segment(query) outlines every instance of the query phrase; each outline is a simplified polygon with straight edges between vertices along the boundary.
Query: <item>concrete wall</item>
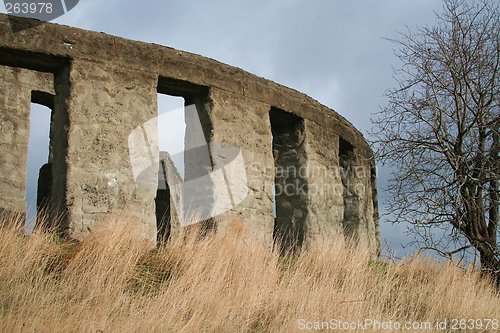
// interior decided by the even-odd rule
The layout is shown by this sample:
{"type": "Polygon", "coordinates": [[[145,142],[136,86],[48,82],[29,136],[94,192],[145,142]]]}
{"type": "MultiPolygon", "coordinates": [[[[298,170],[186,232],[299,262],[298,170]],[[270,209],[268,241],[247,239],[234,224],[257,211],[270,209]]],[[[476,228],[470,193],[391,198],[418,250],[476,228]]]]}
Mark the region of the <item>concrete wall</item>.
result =
{"type": "MultiPolygon", "coordinates": [[[[157,92],[185,97],[186,105],[186,171],[183,203],[184,211],[175,213],[185,222],[197,199],[208,203],[193,208],[210,217],[218,233],[224,233],[229,222],[234,219],[243,221],[249,234],[270,244],[278,234],[276,225],[299,224],[301,242],[306,244],[316,238],[329,234],[346,235],[367,243],[375,253],[379,250],[377,213],[373,154],[362,135],[343,117],[304,94],[211,59],[169,48],[48,23],[14,33],[7,16],[0,14],[0,106],[1,112],[0,209],[24,212],[25,170],[31,90],[54,94],[51,130],[51,151],[52,177],[51,202],[53,214],[63,214],[59,229],[72,238],[81,239],[115,213],[130,217],[140,228],[142,234],[153,242],[156,238],[155,199],[158,185],[157,92]],[[306,186],[293,212],[280,207],[275,221],[273,213],[275,166],[295,163],[302,173],[299,179],[289,178],[286,182],[298,181],[306,186]],[[282,119],[270,119],[271,110],[292,114],[300,124],[300,133],[287,133],[277,137],[282,119]],[[353,148],[349,167],[341,165],[340,142],[348,142],[353,148]],[[135,159],[152,164],[137,175],[135,159]],[[131,148],[131,144],[143,142],[144,151],[131,148]],[[238,184],[239,192],[227,184],[230,179],[238,184]],[[301,140],[298,144],[287,142],[287,138],[301,140]],[[200,148],[200,140],[208,142],[208,146],[200,148]],[[295,157],[289,154],[295,144],[295,157]],[[349,192],[350,187],[358,188],[358,192],[349,192]],[[131,133],[145,133],[131,138],[131,133]],[[281,157],[277,157],[276,150],[281,150],[281,157]],[[351,175],[351,168],[360,171],[351,175]]],[[[11,18],[22,25],[30,21],[20,18],[11,18]]]]}
{"type": "Polygon", "coordinates": [[[54,94],[54,76],[49,73],[45,73],[14,67],[0,66],[0,75],[1,79],[0,90],[0,176],[0,208],[13,211],[22,212],[26,210],[25,198],[26,186],[26,169],[30,120],[30,111],[33,91],[39,91],[54,94]]]}

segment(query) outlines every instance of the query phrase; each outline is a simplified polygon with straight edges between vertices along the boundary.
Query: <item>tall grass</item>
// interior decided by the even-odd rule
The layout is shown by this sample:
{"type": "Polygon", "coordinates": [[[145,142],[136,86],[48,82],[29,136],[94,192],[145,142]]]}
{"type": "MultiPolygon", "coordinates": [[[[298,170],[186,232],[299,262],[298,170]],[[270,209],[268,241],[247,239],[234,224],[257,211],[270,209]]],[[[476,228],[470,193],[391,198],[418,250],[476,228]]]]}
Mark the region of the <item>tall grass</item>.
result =
{"type": "MultiPolygon", "coordinates": [[[[302,328],[327,327],[336,319],[346,323],[372,319],[381,322],[432,322],[457,318],[474,319],[500,318],[500,299],[491,284],[472,269],[464,271],[449,264],[440,264],[412,258],[393,265],[371,260],[367,251],[333,239],[315,244],[298,255],[285,257],[261,244],[250,242],[240,224],[235,222],[227,236],[222,237],[210,235],[199,237],[195,230],[155,250],[133,237],[132,223],[117,223],[114,228],[102,229],[82,243],[73,243],[59,239],[52,233],[38,229],[29,237],[24,236],[21,222],[8,220],[0,222],[0,332],[295,332],[302,328]]],[[[381,330],[368,326],[367,330],[351,329],[367,332],[381,330]]]]}

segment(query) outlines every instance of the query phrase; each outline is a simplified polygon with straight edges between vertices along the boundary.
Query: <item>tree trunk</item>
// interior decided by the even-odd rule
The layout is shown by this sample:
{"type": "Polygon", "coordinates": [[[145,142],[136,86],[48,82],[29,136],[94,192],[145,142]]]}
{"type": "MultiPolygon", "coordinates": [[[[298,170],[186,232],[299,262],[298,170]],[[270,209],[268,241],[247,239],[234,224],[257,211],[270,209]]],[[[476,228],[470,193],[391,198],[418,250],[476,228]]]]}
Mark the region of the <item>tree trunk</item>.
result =
{"type": "Polygon", "coordinates": [[[492,249],[494,249],[496,244],[487,244],[483,243],[477,247],[480,254],[481,267],[482,271],[493,279],[497,287],[500,288],[500,261],[496,258],[495,253],[492,249]]]}

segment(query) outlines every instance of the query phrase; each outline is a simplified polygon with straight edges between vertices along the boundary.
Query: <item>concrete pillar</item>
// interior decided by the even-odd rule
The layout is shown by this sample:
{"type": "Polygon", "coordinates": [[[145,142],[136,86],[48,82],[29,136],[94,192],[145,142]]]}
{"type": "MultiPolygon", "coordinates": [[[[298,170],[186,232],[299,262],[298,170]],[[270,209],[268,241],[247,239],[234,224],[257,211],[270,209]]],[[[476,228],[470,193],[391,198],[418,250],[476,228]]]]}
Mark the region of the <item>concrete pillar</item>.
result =
{"type": "Polygon", "coordinates": [[[343,229],[342,224],[344,207],[343,196],[343,187],[340,176],[338,161],[338,135],[331,129],[318,124],[310,120],[305,120],[305,147],[307,154],[307,169],[306,174],[308,179],[309,199],[308,210],[306,243],[312,242],[315,238],[319,237],[328,238],[343,237],[343,229]]]}
{"type": "Polygon", "coordinates": [[[31,105],[31,92],[36,90],[54,94],[54,79],[52,74],[5,66],[0,66],[0,107],[0,150],[4,153],[0,154],[0,211],[24,214],[26,209],[25,199],[26,187],[26,169],[29,135],[29,117],[31,105]]]}
{"type": "Polygon", "coordinates": [[[152,242],[156,242],[155,196],[157,187],[158,163],[157,124],[156,120],[157,110],[156,77],[142,73],[94,62],[75,60],[71,66],[68,78],[69,97],[65,103],[69,122],[67,133],[67,154],[64,162],[67,169],[66,183],[63,187],[66,205],[66,222],[69,236],[81,240],[87,235],[100,223],[105,223],[111,218],[122,213],[140,228],[142,234],[152,242]],[[134,167],[133,162],[140,160],[140,165],[134,167]],[[132,131],[138,135],[131,138],[132,131]]]}
{"type": "Polygon", "coordinates": [[[273,227],[274,223],[273,214],[273,197],[272,193],[274,178],[274,166],[272,152],[272,138],[269,117],[270,106],[260,102],[216,88],[211,88],[209,96],[211,107],[206,109],[206,115],[211,123],[210,146],[214,173],[212,177],[216,190],[217,213],[216,218],[217,224],[217,232],[223,234],[231,222],[237,221],[243,223],[246,234],[250,238],[257,239],[268,244],[272,244],[273,227]]]}

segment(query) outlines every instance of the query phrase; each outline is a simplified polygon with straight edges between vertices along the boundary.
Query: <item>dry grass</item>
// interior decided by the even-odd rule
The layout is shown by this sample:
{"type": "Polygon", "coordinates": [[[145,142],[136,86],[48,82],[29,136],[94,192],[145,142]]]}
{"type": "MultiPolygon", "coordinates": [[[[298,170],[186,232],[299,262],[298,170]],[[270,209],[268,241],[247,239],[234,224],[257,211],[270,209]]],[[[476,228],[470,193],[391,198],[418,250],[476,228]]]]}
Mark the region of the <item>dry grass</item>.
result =
{"type": "Polygon", "coordinates": [[[37,230],[31,237],[24,237],[18,222],[4,221],[0,230],[0,332],[294,332],[307,323],[337,319],[347,322],[368,319],[397,322],[429,322],[457,318],[500,318],[500,299],[492,287],[473,270],[464,271],[453,266],[412,259],[396,264],[373,263],[365,251],[332,240],[323,244],[318,243],[297,256],[284,258],[257,243],[245,242],[242,230],[231,233],[231,237],[205,237],[200,239],[190,233],[183,242],[173,242],[154,251],[148,250],[146,245],[131,237],[132,233],[126,222],[116,229],[103,231],[79,245],[59,240],[53,234],[37,230]]]}

